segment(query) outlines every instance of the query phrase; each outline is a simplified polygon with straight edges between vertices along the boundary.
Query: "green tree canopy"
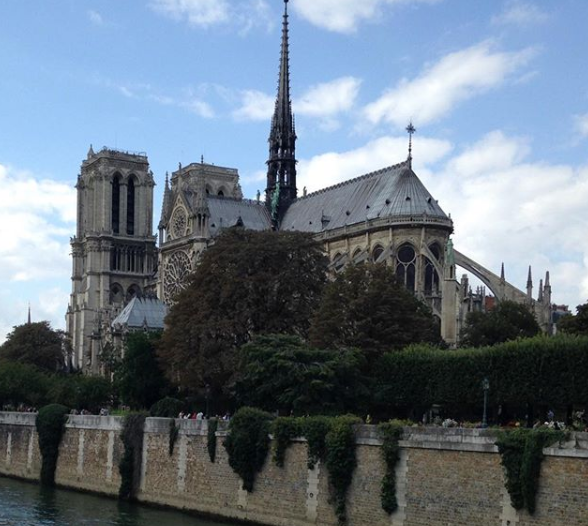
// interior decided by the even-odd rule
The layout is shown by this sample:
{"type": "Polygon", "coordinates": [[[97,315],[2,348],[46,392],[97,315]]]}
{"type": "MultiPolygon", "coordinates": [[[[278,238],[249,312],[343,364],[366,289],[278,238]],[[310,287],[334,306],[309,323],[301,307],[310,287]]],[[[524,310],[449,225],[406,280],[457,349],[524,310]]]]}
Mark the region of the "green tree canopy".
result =
{"type": "Polygon", "coordinates": [[[62,370],[66,367],[67,349],[68,343],[62,331],[53,330],[47,321],[28,323],[14,327],[12,332],[7,335],[7,339],[0,348],[0,359],[34,365],[40,369],[51,372],[62,370]]]}
{"type": "Polygon", "coordinates": [[[364,368],[365,358],[360,351],[351,349],[335,350],[321,350],[309,348],[298,336],[280,335],[258,336],[241,349],[242,378],[237,385],[237,394],[240,403],[287,415],[326,414],[341,414],[346,412],[363,411],[362,404],[369,398],[369,391],[360,371],[364,368]]]}
{"type": "Polygon", "coordinates": [[[390,350],[400,349],[410,344],[422,342],[436,344],[441,343],[439,326],[428,307],[397,282],[393,270],[385,265],[365,264],[367,265],[350,265],[331,282],[326,287],[319,309],[313,319],[310,334],[310,344],[318,348],[341,348],[345,347],[358,348],[367,353],[372,358],[390,350]]]}
{"type": "Polygon", "coordinates": [[[485,312],[473,312],[469,313],[461,333],[461,345],[471,347],[489,346],[519,338],[525,338],[535,336],[540,332],[540,328],[534,316],[527,306],[511,301],[500,301],[492,310],[485,312]]]}
{"type": "Polygon", "coordinates": [[[136,409],[150,408],[155,402],[167,394],[169,385],[157,360],[155,345],[160,340],[161,333],[149,333],[137,332],[129,334],[125,346],[125,352],[121,364],[115,372],[115,382],[119,390],[122,402],[136,409]]]}
{"type": "Polygon", "coordinates": [[[557,330],[567,334],[588,336],[588,303],[577,306],[577,313],[575,316],[571,315],[567,315],[561,318],[557,323],[557,330]]]}
{"type": "Polygon", "coordinates": [[[240,229],[231,229],[224,232],[203,255],[185,290],[179,294],[166,319],[166,327],[159,348],[159,355],[167,375],[173,382],[188,390],[199,390],[208,385],[217,393],[233,385],[237,363],[237,349],[259,333],[280,333],[307,336],[311,315],[318,303],[326,279],[327,259],[322,250],[322,246],[308,234],[291,232],[257,232],[240,229]]]}

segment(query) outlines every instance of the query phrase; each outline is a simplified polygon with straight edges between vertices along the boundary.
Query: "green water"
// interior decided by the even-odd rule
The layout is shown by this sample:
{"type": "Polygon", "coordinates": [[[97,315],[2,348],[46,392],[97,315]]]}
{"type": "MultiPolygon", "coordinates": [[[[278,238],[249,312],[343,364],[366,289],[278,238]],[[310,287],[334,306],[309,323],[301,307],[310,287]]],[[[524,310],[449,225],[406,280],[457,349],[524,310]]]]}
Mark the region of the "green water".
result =
{"type": "Polygon", "coordinates": [[[236,526],[235,523],[227,522],[222,523],[201,519],[175,511],[159,510],[134,504],[122,503],[112,499],[59,489],[53,490],[41,489],[38,485],[0,477],[0,526],[236,526]]]}

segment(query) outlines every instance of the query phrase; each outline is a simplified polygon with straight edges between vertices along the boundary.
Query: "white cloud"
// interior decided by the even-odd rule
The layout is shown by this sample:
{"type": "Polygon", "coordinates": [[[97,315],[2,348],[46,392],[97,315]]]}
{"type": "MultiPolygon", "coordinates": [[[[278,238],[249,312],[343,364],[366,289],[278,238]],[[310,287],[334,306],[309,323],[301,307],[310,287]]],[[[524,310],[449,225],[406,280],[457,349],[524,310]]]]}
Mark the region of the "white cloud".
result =
{"type": "Polygon", "coordinates": [[[439,0],[415,0],[411,3],[407,0],[299,0],[293,3],[293,9],[300,15],[316,26],[335,32],[346,33],[355,32],[361,22],[376,20],[384,7],[401,4],[416,3],[434,3],[439,0]]]}
{"type": "Polygon", "coordinates": [[[204,27],[225,22],[229,19],[229,3],[225,0],[153,0],[150,5],[155,11],[178,21],[185,19],[190,25],[204,27]]]}
{"type": "Polygon", "coordinates": [[[215,117],[215,113],[213,109],[210,104],[201,100],[197,99],[193,99],[188,101],[182,102],[178,105],[187,109],[191,112],[203,118],[210,119],[215,117]]]}
{"type": "Polygon", "coordinates": [[[528,160],[532,151],[526,138],[507,137],[503,132],[494,131],[446,162],[445,166],[429,184],[429,190],[437,197],[443,197],[446,212],[451,212],[455,223],[455,243],[457,248],[494,272],[499,272],[501,261],[505,262],[508,280],[520,288],[525,287],[527,266],[532,264],[535,280],[535,294],[538,289],[538,280],[550,269],[555,301],[575,305],[588,299],[588,237],[584,234],[588,229],[588,220],[585,211],[588,200],[588,168],[579,168],[567,165],[552,165],[528,160]]]}
{"type": "Polygon", "coordinates": [[[104,20],[101,14],[98,12],[94,10],[88,10],[87,14],[89,19],[92,24],[99,26],[104,24],[104,20]]]}
{"type": "Polygon", "coordinates": [[[274,21],[267,0],[252,0],[235,2],[226,0],[152,0],[150,6],[154,11],[177,21],[185,21],[191,26],[205,28],[216,25],[227,24],[235,26],[240,34],[246,34],[255,27],[265,27],[270,30],[274,25],[274,21]]]}
{"type": "Polygon", "coordinates": [[[580,115],[576,115],[574,118],[576,131],[583,137],[588,137],[588,113],[580,115]]]}
{"type": "Polygon", "coordinates": [[[404,79],[393,89],[386,92],[377,100],[365,107],[365,116],[373,125],[383,121],[403,125],[411,119],[420,125],[434,121],[449,113],[458,103],[503,84],[511,74],[517,71],[528,62],[535,52],[531,48],[516,52],[505,52],[493,51],[492,42],[486,41],[477,45],[446,55],[435,64],[427,68],[413,80],[404,79]]]}
{"type": "Polygon", "coordinates": [[[352,108],[356,100],[361,84],[361,80],[353,77],[342,77],[329,82],[323,83],[310,87],[294,105],[294,109],[296,113],[303,115],[322,117],[332,116],[348,110],[352,108]]]}
{"type": "MultiPolygon", "coordinates": [[[[381,137],[357,149],[345,152],[332,152],[319,155],[307,160],[300,160],[299,164],[297,184],[299,188],[305,187],[310,192],[395,164],[407,157],[407,137],[381,137]]],[[[437,162],[449,153],[451,146],[447,141],[420,137],[414,140],[414,151],[418,153],[418,157],[415,161],[416,167],[422,167],[437,162]]]]}
{"type": "Polygon", "coordinates": [[[273,113],[275,105],[275,98],[260,91],[254,90],[246,90],[242,92],[242,100],[241,107],[233,112],[233,116],[240,120],[266,121],[270,119],[273,113]]]}
{"type": "MultiPolygon", "coordinates": [[[[330,81],[312,86],[299,98],[295,99],[293,106],[294,113],[311,117],[323,118],[322,129],[326,131],[335,129],[339,126],[333,117],[343,112],[348,111],[354,106],[361,84],[361,80],[353,77],[343,77],[330,81]]],[[[271,119],[275,106],[275,97],[256,90],[243,90],[241,94],[241,106],[232,113],[235,118],[241,120],[263,121],[271,119]]]]}
{"type": "Polygon", "coordinates": [[[502,13],[492,18],[492,23],[502,25],[514,25],[520,27],[525,27],[543,23],[549,19],[548,15],[535,4],[531,2],[525,2],[521,0],[509,0],[506,4],[502,13]]]}

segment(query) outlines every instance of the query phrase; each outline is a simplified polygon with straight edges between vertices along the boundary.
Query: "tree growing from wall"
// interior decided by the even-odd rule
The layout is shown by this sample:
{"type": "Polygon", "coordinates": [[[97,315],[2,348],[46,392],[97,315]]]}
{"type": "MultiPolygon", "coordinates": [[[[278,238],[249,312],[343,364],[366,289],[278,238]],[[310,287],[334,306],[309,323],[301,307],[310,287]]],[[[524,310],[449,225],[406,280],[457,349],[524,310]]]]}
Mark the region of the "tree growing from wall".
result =
{"type": "Polygon", "coordinates": [[[168,378],[180,387],[190,390],[203,390],[207,384],[215,396],[230,389],[234,382],[238,363],[238,349],[256,334],[277,333],[307,336],[310,324],[310,317],[317,306],[326,278],[327,260],[320,244],[304,233],[284,232],[256,232],[237,228],[225,231],[203,255],[185,290],[179,294],[166,319],[166,326],[158,352],[168,378]]]}

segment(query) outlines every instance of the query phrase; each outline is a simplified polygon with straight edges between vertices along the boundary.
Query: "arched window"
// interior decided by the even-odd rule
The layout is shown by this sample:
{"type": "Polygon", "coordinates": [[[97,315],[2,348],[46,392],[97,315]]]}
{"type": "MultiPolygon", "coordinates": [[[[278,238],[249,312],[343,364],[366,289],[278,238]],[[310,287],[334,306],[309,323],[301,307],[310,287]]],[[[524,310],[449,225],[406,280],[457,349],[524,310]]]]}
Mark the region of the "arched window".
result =
{"type": "Polygon", "coordinates": [[[372,261],[377,263],[379,259],[382,255],[384,251],[384,248],[380,245],[376,245],[372,252],[372,261]]]}
{"type": "Polygon", "coordinates": [[[141,295],[141,290],[139,286],[135,284],[132,284],[127,290],[127,301],[129,301],[134,297],[140,297],[141,295]]]}
{"type": "Polygon", "coordinates": [[[120,226],[120,175],[116,174],[113,179],[112,184],[112,199],[111,203],[112,225],[112,229],[113,233],[118,234],[120,226]]]}
{"type": "Polygon", "coordinates": [[[429,295],[439,293],[439,277],[434,265],[429,258],[425,258],[425,294],[429,295]]]}
{"type": "Polygon", "coordinates": [[[398,250],[397,254],[396,275],[399,282],[405,285],[407,289],[414,292],[415,288],[416,264],[416,253],[413,247],[409,244],[403,244],[398,250]]]}
{"type": "Polygon", "coordinates": [[[127,220],[126,233],[129,235],[134,235],[135,215],[135,185],[134,178],[132,177],[128,179],[127,192],[127,220]]]}
{"type": "Polygon", "coordinates": [[[123,289],[121,285],[117,283],[112,283],[110,290],[110,304],[122,304],[124,298],[124,294],[123,289]]]}

